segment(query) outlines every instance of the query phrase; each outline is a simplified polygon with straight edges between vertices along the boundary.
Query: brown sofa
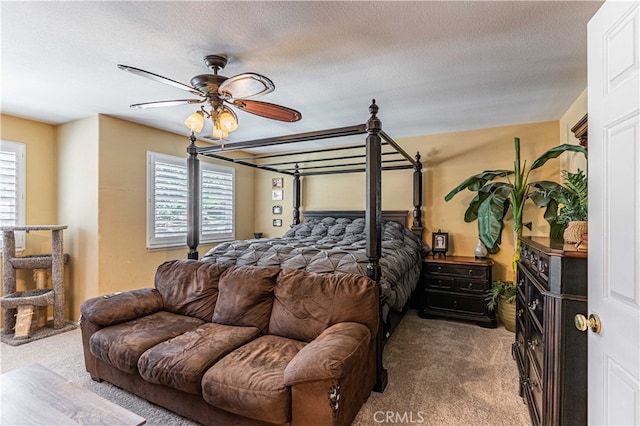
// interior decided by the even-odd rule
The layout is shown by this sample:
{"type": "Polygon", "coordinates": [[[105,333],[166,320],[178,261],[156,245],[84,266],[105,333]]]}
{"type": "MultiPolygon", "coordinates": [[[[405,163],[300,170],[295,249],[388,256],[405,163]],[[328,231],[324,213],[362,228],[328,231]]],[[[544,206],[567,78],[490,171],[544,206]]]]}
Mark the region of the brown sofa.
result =
{"type": "Polygon", "coordinates": [[[369,395],[376,380],[375,344],[378,325],[378,294],[375,282],[365,276],[320,274],[296,270],[282,270],[276,267],[226,266],[191,260],[175,260],[160,265],[155,275],[155,288],[134,290],[90,299],[81,305],[81,325],[86,369],[94,380],[108,382],[202,424],[304,424],[349,425],[369,395]]]}

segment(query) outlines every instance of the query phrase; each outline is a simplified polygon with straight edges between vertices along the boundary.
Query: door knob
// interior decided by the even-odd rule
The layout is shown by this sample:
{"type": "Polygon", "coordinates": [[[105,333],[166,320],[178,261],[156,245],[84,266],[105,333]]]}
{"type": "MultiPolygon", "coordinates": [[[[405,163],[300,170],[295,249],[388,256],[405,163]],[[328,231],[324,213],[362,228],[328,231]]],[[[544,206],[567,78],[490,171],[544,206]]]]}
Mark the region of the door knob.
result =
{"type": "Polygon", "coordinates": [[[596,314],[590,314],[588,320],[584,315],[580,314],[576,314],[574,318],[574,322],[577,329],[581,331],[585,331],[590,327],[591,331],[597,334],[601,332],[601,322],[599,316],[596,314]]]}

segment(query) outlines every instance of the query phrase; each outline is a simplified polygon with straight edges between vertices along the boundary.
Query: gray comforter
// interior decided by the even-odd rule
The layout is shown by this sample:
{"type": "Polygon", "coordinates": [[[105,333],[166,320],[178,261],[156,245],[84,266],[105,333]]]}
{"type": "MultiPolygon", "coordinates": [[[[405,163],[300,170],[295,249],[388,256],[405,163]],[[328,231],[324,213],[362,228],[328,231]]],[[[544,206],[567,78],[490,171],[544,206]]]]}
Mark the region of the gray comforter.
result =
{"type": "MultiPolygon", "coordinates": [[[[227,265],[279,266],[288,269],[303,269],[307,271],[325,273],[349,273],[366,275],[366,267],[368,260],[365,254],[366,238],[364,219],[355,219],[327,217],[322,219],[310,219],[299,225],[295,225],[280,238],[241,240],[222,243],[212,249],[203,257],[201,261],[209,261],[227,265]]],[[[383,229],[380,285],[385,305],[398,311],[402,310],[416,286],[419,279],[422,257],[426,249],[420,240],[410,230],[396,222],[383,222],[383,229]]]]}

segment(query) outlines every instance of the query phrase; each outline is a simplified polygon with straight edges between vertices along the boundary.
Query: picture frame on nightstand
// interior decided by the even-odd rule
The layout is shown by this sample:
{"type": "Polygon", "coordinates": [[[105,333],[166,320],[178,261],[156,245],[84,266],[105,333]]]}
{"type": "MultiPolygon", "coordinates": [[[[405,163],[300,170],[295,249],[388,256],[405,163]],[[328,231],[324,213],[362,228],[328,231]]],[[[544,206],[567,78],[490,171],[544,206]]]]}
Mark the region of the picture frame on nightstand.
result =
{"type": "Polygon", "coordinates": [[[443,232],[439,229],[438,232],[433,232],[432,235],[432,251],[431,249],[433,255],[441,255],[445,256],[448,250],[449,240],[447,232],[443,232]]]}

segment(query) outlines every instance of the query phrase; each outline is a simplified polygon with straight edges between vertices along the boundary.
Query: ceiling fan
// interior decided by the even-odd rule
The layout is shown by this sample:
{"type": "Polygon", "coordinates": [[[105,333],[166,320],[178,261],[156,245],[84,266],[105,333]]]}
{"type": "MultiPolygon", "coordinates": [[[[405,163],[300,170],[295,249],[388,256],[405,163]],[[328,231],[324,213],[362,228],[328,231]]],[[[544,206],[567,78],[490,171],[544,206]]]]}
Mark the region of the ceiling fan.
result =
{"type": "Polygon", "coordinates": [[[271,119],[287,122],[295,122],[301,119],[300,112],[283,106],[251,99],[272,92],[275,88],[274,83],[268,78],[262,75],[254,73],[243,73],[229,78],[218,75],[218,71],[224,68],[229,60],[223,55],[206,55],[204,59],[205,65],[214,73],[197,75],[192,78],[189,85],[131,66],[118,64],[118,68],[171,86],[188,92],[199,97],[195,99],[184,99],[160,101],[133,104],[129,107],[142,109],[190,104],[207,104],[211,107],[211,111],[206,110],[204,105],[198,111],[187,118],[185,125],[195,133],[200,133],[204,124],[204,116],[212,119],[213,125],[212,136],[216,139],[226,138],[230,132],[236,130],[238,123],[236,114],[227,104],[249,113],[271,119]]]}

